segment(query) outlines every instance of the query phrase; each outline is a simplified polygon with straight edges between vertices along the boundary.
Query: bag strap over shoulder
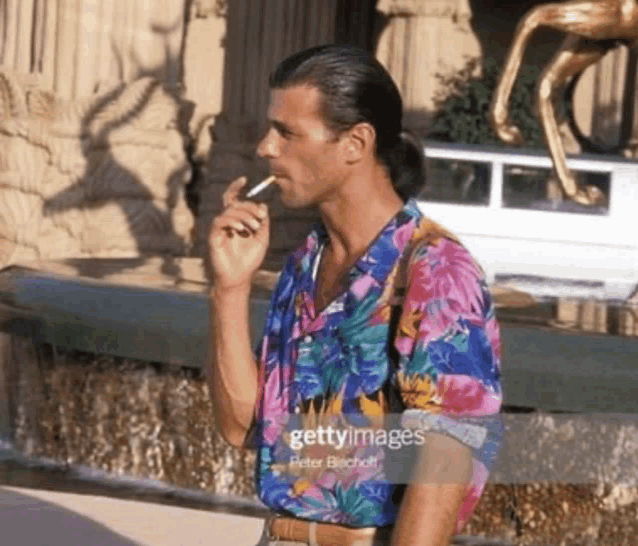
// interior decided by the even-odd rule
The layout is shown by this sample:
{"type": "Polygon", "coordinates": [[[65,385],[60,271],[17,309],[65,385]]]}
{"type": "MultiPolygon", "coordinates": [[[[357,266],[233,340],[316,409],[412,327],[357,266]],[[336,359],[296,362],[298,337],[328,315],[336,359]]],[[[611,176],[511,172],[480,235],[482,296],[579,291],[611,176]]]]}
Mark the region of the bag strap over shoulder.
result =
{"type": "MultiPolygon", "coordinates": [[[[393,373],[398,369],[399,355],[395,347],[395,342],[408,288],[409,271],[414,259],[414,255],[418,249],[424,248],[442,238],[446,238],[456,242],[460,242],[454,235],[438,224],[426,218],[417,226],[400,259],[396,273],[391,275],[389,282],[393,283],[392,292],[388,302],[391,308],[389,326],[389,341],[388,348],[390,365],[393,373]]],[[[390,405],[390,412],[401,413],[405,408],[391,384],[387,395],[390,405]]]]}
{"type": "Polygon", "coordinates": [[[432,220],[424,218],[414,231],[401,256],[396,275],[393,276],[391,280],[394,284],[394,288],[390,301],[390,305],[394,307],[396,306],[403,307],[408,283],[408,273],[415,254],[418,249],[427,247],[442,238],[445,238],[461,244],[456,236],[432,220]]]}

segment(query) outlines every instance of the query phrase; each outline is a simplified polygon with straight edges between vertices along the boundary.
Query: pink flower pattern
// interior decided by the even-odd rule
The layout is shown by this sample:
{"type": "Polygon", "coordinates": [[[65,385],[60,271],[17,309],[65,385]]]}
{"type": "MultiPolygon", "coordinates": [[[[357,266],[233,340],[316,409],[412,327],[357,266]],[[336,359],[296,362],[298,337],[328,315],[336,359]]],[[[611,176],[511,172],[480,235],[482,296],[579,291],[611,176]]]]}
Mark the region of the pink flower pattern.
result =
{"type": "MultiPolygon", "coordinates": [[[[500,379],[500,333],[482,270],[465,248],[449,234],[423,216],[415,202],[410,201],[388,225],[351,272],[351,284],[342,298],[343,308],[366,304],[369,314],[360,333],[360,346],[346,347],[344,351],[362,351],[364,347],[377,346],[379,326],[390,320],[389,309],[381,297],[386,282],[396,274],[403,252],[411,252],[401,320],[394,344],[400,358],[395,371],[385,360],[366,369],[369,380],[382,375],[405,399],[412,396],[417,409],[450,417],[477,418],[499,414],[502,402],[500,379]],[[402,384],[395,382],[399,371],[402,384]]],[[[392,483],[373,491],[364,488],[366,483],[381,480],[373,470],[363,468],[346,475],[328,471],[319,474],[315,481],[293,489],[296,477],[271,471],[276,442],[280,441],[286,418],[299,409],[301,400],[294,383],[300,376],[319,389],[329,375],[320,360],[330,354],[330,361],[339,365],[347,360],[344,354],[328,353],[343,343],[343,315],[338,312],[315,314],[314,304],[315,282],[311,272],[324,235],[320,231],[311,233],[304,245],[291,257],[283,271],[273,298],[259,357],[261,396],[256,416],[260,429],[257,478],[259,495],[263,502],[275,510],[282,509],[303,518],[360,525],[385,525],[392,522],[396,514],[391,503],[392,483]],[[295,367],[302,340],[305,345],[304,375],[295,367]],[[340,330],[342,338],[334,337],[340,330]]],[[[474,473],[457,520],[459,532],[469,518],[485,486],[489,470],[477,450],[473,463],[474,473]]],[[[346,369],[343,384],[357,386],[362,376],[346,369]]],[[[355,407],[352,396],[339,400],[342,405],[349,404],[351,413],[355,407]]]]}

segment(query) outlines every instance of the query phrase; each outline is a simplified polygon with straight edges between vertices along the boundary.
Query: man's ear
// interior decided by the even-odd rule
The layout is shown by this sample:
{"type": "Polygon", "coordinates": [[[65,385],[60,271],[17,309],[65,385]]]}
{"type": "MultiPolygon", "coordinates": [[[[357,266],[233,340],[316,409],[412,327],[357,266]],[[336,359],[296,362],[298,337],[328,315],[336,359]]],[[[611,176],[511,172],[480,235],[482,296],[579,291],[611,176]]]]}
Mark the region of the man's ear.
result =
{"type": "Polygon", "coordinates": [[[373,126],[368,123],[363,122],[357,124],[347,132],[343,141],[345,158],[347,163],[356,163],[369,156],[374,156],[376,144],[376,132],[373,126]]]}

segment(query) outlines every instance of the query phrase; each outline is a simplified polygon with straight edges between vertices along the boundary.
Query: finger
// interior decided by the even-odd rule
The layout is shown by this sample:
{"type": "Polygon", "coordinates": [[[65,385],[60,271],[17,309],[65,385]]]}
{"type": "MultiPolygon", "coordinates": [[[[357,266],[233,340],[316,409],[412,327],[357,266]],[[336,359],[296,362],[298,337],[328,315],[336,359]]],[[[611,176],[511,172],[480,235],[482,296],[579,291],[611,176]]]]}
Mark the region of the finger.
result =
{"type": "Polygon", "coordinates": [[[265,218],[257,216],[252,210],[248,210],[245,208],[241,208],[236,206],[232,206],[224,213],[224,217],[232,218],[238,220],[239,220],[256,231],[260,228],[265,218]]]}
{"type": "Polygon", "coordinates": [[[261,244],[267,245],[268,243],[270,232],[270,221],[267,204],[260,204],[259,206],[262,208],[264,216],[261,226],[260,231],[259,229],[256,234],[256,238],[261,244]]]}
{"type": "Polygon", "coordinates": [[[240,210],[245,211],[249,213],[253,216],[260,220],[264,220],[267,214],[267,207],[261,206],[265,204],[256,202],[238,199],[238,200],[232,202],[230,206],[233,210],[240,210]]]}
{"type": "Polygon", "coordinates": [[[215,222],[215,231],[219,232],[220,230],[227,232],[230,230],[236,232],[243,232],[247,231],[250,233],[256,232],[258,230],[252,228],[249,224],[245,223],[240,219],[229,216],[219,217],[215,222]]]}
{"type": "Polygon", "coordinates": [[[247,181],[247,177],[245,175],[234,180],[228,187],[225,191],[222,197],[223,204],[224,208],[228,207],[232,203],[237,200],[242,188],[246,185],[247,181]]]}

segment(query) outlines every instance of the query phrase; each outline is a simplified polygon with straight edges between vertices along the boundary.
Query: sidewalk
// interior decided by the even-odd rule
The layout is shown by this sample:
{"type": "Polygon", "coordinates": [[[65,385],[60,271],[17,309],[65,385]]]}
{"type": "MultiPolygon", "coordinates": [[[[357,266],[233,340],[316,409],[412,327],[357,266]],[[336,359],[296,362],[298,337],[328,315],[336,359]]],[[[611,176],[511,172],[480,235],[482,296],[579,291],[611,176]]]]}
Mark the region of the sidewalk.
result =
{"type": "MultiPolygon", "coordinates": [[[[137,501],[124,500],[115,498],[8,486],[0,486],[0,545],[5,546],[218,546],[257,546],[262,535],[263,519],[258,518],[137,501]]],[[[464,536],[455,538],[453,546],[512,546],[509,542],[464,536]]]]}
{"type": "Polygon", "coordinates": [[[212,545],[255,546],[259,541],[263,525],[263,519],[151,503],[88,495],[54,492],[45,490],[0,486],[0,543],[4,546],[157,546],[212,545]]]}

